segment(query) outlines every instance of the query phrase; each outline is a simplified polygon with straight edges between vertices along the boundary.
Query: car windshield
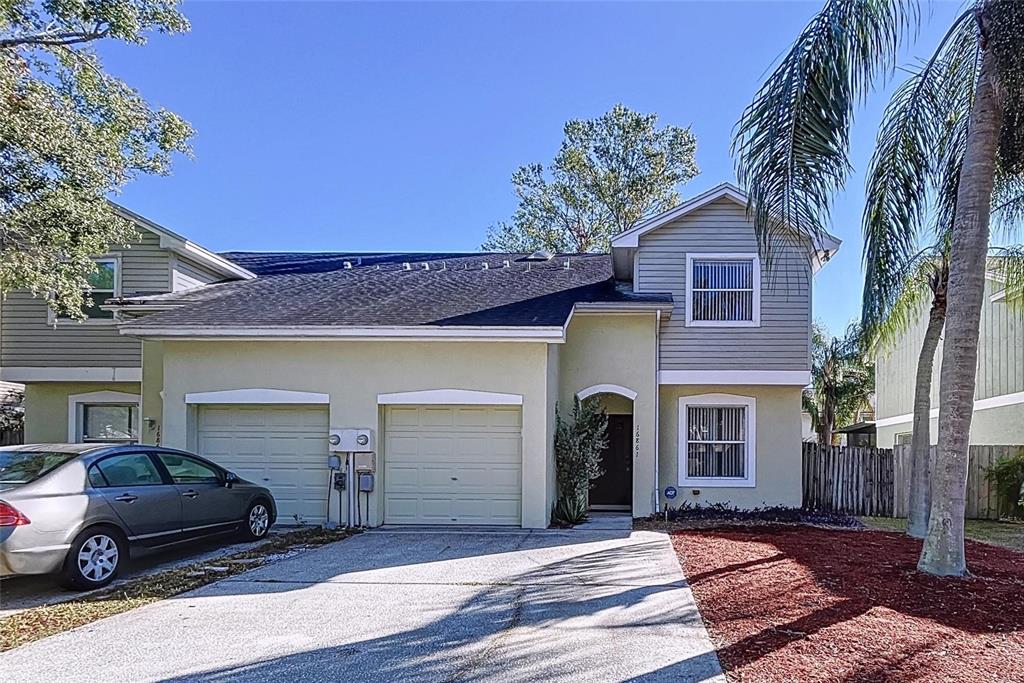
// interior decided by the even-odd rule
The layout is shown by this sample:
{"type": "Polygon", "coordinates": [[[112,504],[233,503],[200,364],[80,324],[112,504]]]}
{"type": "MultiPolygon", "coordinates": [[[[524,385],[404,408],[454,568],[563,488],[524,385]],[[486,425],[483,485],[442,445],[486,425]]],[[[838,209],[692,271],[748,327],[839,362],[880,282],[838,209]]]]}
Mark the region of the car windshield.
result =
{"type": "Polygon", "coordinates": [[[0,484],[27,484],[39,478],[68,461],[78,457],[77,453],[42,451],[35,452],[27,451],[0,451],[0,484]]]}

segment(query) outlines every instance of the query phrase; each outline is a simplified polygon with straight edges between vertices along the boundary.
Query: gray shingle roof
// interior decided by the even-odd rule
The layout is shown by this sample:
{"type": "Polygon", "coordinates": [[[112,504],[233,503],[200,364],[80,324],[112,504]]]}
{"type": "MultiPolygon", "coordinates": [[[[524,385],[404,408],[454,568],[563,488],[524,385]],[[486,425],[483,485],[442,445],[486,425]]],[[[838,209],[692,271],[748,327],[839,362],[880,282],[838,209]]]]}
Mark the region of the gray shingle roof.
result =
{"type": "Polygon", "coordinates": [[[609,254],[559,255],[545,262],[528,262],[522,254],[367,254],[321,253],[317,254],[230,252],[223,255],[260,276],[254,280],[228,282],[161,296],[136,298],[128,303],[173,304],[174,308],[146,315],[123,325],[125,329],[142,331],[155,328],[188,327],[409,326],[556,326],[564,324],[575,303],[671,302],[670,294],[637,294],[613,280],[609,254]]]}

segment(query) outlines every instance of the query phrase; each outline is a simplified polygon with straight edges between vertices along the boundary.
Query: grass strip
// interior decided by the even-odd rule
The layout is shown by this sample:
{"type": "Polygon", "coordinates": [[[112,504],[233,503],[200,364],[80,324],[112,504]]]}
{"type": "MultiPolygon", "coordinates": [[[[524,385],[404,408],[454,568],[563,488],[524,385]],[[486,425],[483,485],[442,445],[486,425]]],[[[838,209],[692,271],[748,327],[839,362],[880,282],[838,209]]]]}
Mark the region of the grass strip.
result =
{"type": "Polygon", "coordinates": [[[275,536],[258,547],[233,554],[168,570],[131,580],[116,587],[94,592],[81,599],[30,608],[7,617],[0,619],[0,652],[117,614],[192,590],[216,581],[268,564],[275,556],[288,551],[315,547],[345,539],[354,532],[342,529],[332,530],[318,528],[308,528],[275,536]],[[224,569],[217,571],[209,570],[210,565],[224,569]]]}

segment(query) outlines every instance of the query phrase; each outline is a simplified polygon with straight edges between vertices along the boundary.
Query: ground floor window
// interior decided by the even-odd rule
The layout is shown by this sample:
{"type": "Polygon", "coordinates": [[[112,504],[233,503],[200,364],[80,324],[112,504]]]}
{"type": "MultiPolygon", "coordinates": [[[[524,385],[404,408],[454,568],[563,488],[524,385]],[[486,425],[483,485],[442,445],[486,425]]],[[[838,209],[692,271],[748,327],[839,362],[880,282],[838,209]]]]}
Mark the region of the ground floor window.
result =
{"type": "Polygon", "coordinates": [[[140,403],[138,395],[126,392],[106,391],[99,391],[68,396],[68,438],[69,442],[88,443],[93,442],[116,443],[138,443],[140,439],[140,403]]]}
{"type": "Polygon", "coordinates": [[[138,440],[138,405],[92,404],[82,404],[82,427],[81,442],[106,442],[133,443],[138,440]]]}
{"type": "Polygon", "coordinates": [[[895,435],[894,445],[898,446],[905,445],[911,445],[912,441],[912,432],[903,432],[895,435]]]}
{"type": "Polygon", "coordinates": [[[680,398],[679,418],[679,471],[681,484],[699,486],[754,486],[755,444],[754,433],[756,402],[754,398],[725,394],[707,394],[680,398]]]}

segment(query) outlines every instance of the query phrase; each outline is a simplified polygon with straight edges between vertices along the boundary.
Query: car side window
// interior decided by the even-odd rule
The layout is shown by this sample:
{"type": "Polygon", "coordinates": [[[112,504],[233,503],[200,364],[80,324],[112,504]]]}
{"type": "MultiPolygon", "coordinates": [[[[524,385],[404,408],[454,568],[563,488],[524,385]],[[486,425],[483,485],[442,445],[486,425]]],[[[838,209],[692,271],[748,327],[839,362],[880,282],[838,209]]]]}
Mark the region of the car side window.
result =
{"type": "Polygon", "coordinates": [[[92,465],[88,471],[88,477],[90,485],[95,488],[102,488],[109,485],[99,468],[98,465],[92,465]]]}
{"type": "Polygon", "coordinates": [[[183,455],[167,453],[158,453],[159,458],[170,474],[174,484],[217,483],[221,482],[221,475],[216,469],[200,461],[183,455]]]}
{"type": "Polygon", "coordinates": [[[108,486],[112,487],[129,486],[159,485],[164,483],[159,471],[147,453],[129,453],[110,456],[100,461],[94,466],[102,477],[103,483],[96,483],[96,479],[90,474],[90,481],[95,486],[108,486]]]}

